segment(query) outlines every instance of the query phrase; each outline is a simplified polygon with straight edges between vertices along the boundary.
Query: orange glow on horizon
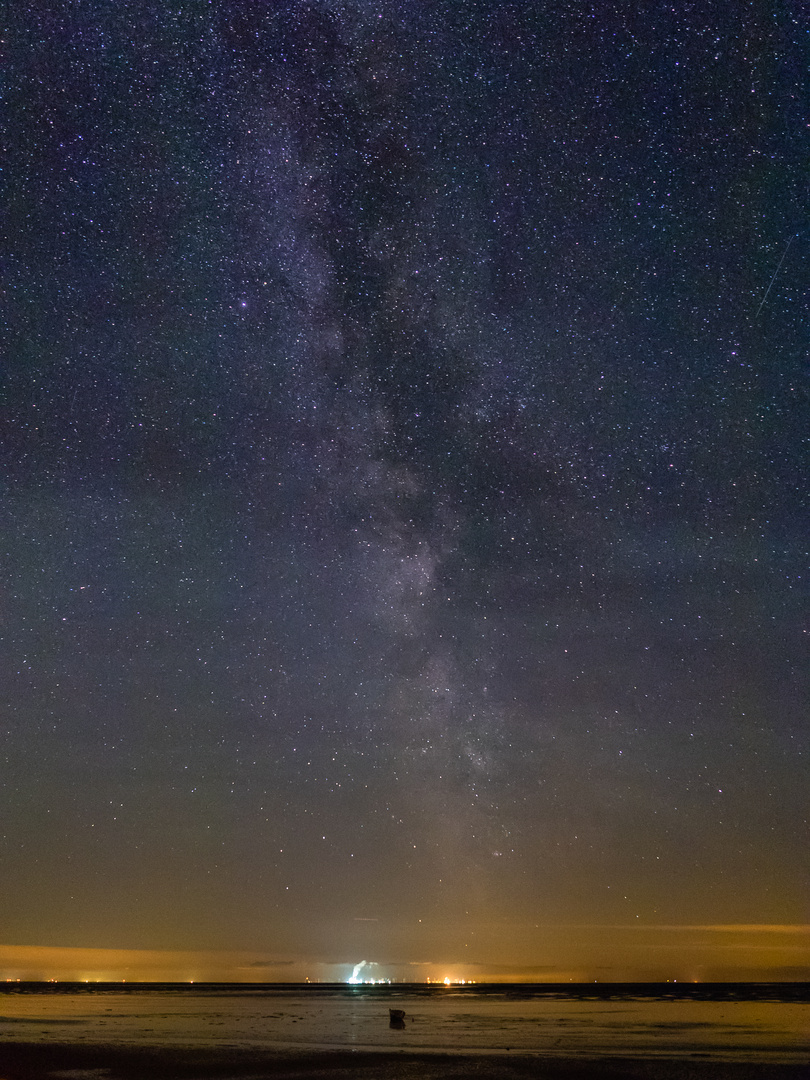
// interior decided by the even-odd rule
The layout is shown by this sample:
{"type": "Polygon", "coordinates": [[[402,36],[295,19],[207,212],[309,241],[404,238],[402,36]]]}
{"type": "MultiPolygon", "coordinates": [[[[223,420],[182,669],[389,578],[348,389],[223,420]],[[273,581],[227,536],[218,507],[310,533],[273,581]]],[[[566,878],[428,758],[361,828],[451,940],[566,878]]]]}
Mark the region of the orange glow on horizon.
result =
{"type": "MultiPolygon", "coordinates": [[[[369,964],[376,982],[422,983],[460,985],[488,982],[593,982],[740,981],[807,981],[810,977],[810,925],[747,924],[721,926],[606,927],[538,927],[534,940],[527,940],[524,926],[500,927],[481,948],[481,958],[475,964],[448,957],[449,962],[419,960],[393,963],[380,956],[369,964]]],[[[0,980],[102,982],[289,982],[345,982],[353,965],[336,957],[288,956],[249,950],[152,950],[0,945],[0,980]]]]}

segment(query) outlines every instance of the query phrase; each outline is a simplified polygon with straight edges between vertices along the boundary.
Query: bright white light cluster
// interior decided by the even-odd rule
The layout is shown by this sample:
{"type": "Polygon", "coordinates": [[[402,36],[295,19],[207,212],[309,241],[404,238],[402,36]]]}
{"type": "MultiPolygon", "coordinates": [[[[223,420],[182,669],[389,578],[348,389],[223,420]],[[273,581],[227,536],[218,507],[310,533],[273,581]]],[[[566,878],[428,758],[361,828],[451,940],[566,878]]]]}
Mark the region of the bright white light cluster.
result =
{"type": "Polygon", "coordinates": [[[386,985],[391,983],[390,979],[381,978],[375,979],[371,978],[367,979],[360,978],[359,974],[363,967],[367,966],[368,962],[362,961],[354,967],[352,974],[346,982],[351,985],[386,985]]]}

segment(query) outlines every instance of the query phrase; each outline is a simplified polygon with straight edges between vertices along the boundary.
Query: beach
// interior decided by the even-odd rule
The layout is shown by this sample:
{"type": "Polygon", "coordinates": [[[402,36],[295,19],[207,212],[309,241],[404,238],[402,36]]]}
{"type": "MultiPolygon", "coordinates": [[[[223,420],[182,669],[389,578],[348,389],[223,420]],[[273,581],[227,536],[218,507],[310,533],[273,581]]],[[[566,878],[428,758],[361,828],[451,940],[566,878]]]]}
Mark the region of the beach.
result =
{"type": "Polygon", "coordinates": [[[292,1077],[302,1078],[356,1076],[426,1080],[431,1077],[554,1078],[622,1077],[657,1080],[787,1078],[808,1076],[810,1005],[801,990],[691,990],[581,987],[568,990],[532,987],[162,986],[13,987],[0,991],[0,1080],[105,1080],[292,1077]],[[390,1019],[391,1008],[404,1013],[404,1020],[390,1019]]]}
{"type": "Polygon", "coordinates": [[[538,1055],[483,1054],[479,1055],[396,1053],[349,1051],[306,1052],[245,1050],[240,1048],[195,1050],[184,1048],[125,1048],[108,1045],[43,1044],[11,1041],[0,1044],[0,1077],[4,1080],[199,1080],[282,1078],[301,1080],[338,1080],[343,1077],[360,1077],[378,1080],[475,1080],[518,1080],[533,1077],[549,1080],[710,1080],[805,1080],[808,1074],[807,1065],[703,1060],[690,1056],[650,1059],[628,1058],[548,1058],[538,1055]]]}

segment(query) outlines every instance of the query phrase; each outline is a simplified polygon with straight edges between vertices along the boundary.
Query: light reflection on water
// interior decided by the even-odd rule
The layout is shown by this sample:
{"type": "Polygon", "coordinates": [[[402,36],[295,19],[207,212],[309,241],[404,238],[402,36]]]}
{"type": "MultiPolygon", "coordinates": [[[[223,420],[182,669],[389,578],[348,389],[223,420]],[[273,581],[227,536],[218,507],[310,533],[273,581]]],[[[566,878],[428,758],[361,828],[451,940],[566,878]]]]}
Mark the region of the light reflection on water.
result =
{"type": "Polygon", "coordinates": [[[41,1042],[102,1043],[126,1046],[239,1047],[257,1049],[354,1049],[486,1053],[510,1051],[557,1056],[621,1055],[644,1056],[706,1056],[716,1060],[807,1062],[810,1039],[810,1004],[801,1001],[677,1000],[648,997],[590,1000],[541,997],[512,998],[508,995],[426,993],[402,987],[393,995],[359,995],[286,989],[282,992],[232,993],[143,991],[42,994],[0,994],[0,1038],[41,1042]],[[404,1029],[389,1025],[389,1003],[406,1011],[404,1029]]]}

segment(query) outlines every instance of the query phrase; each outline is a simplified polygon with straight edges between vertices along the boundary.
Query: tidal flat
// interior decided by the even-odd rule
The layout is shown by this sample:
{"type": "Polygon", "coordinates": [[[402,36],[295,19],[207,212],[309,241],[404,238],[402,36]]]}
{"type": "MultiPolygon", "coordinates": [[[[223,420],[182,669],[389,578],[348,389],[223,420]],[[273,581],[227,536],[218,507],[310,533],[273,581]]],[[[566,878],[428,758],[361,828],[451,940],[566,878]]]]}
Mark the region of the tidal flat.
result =
{"type": "Polygon", "coordinates": [[[459,1077],[564,1077],[575,1080],[599,1076],[679,1080],[715,1077],[742,1080],[806,1077],[810,1054],[810,988],[800,984],[735,987],[612,986],[425,986],[109,984],[6,984],[0,988],[0,1080],[105,1080],[286,1077],[357,1076],[402,1078],[459,1077]],[[390,1022],[390,1009],[405,1011],[404,1021],[390,1022]]]}

